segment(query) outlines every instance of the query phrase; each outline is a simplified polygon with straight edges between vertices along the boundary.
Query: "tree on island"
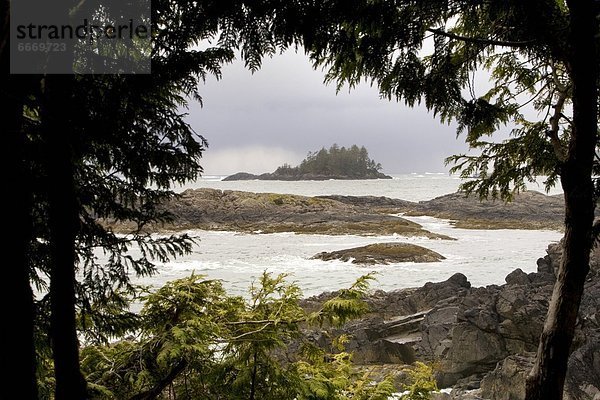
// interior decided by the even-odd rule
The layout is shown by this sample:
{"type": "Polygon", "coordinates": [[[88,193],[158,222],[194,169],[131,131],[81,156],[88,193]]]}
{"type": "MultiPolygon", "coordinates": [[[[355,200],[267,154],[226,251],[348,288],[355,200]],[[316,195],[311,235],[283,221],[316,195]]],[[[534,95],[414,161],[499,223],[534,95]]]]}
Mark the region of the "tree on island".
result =
{"type": "Polygon", "coordinates": [[[382,175],[379,171],[382,169],[382,165],[369,158],[367,149],[363,146],[352,145],[348,148],[334,144],[327,150],[324,146],[321,150],[314,152],[309,152],[306,158],[301,162],[299,166],[293,167],[287,164],[277,168],[273,175],[282,176],[299,177],[305,175],[309,175],[332,176],[354,178],[375,177],[382,175]]]}

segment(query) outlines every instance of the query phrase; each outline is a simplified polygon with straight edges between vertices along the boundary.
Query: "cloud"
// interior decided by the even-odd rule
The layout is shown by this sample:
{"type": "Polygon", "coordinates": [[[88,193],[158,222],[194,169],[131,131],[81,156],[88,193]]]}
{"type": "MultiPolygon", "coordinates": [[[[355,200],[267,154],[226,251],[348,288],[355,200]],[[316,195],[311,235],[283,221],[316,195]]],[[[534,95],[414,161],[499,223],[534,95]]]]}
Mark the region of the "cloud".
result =
{"type": "Polygon", "coordinates": [[[343,90],[336,94],[335,85],[324,86],[322,71],[314,71],[306,55],[289,51],[265,61],[262,69],[251,75],[239,60],[224,67],[222,80],[209,79],[200,88],[204,101],[204,108],[190,107],[188,120],[195,130],[206,138],[210,145],[204,164],[208,174],[232,173],[242,170],[250,172],[269,172],[285,162],[295,165],[303,159],[307,153],[336,143],[341,146],[364,145],[372,158],[381,163],[386,173],[447,171],[443,164],[444,157],[467,151],[463,139],[456,140],[455,127],[442,124],[422,106],[410,108],[401,103],[380,98],[377,88],[364,82],[350,92],[343,90]]]}
{"type": "Polygon", "coordinates": [[[239,172],[247,172],[256,174],[274,171],[277,167],[287,163],[293,165],[297,165],[305,156],[305,154],[278,147],[273,147],[257,145],[251,146],[231,148],[225,148],[217,150],[208,149],[204,154],[201,164],[204,169],[204,176],[209,175],[227,175],[239,172]]]}

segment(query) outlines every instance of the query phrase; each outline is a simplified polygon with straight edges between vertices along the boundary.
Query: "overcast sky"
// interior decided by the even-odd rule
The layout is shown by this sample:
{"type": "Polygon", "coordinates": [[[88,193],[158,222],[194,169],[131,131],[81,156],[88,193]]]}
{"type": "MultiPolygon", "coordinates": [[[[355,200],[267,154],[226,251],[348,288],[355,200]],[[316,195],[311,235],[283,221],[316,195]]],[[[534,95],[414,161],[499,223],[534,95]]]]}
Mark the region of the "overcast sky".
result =
{"type": "Polygon", "coordinates": [[[442,164],[445,157],[466,151],[463,138],[456,139],[454,126],[443,125],[422,107],[411,109],[402,104],[380,99],[377,90],[365,84],[349,92],[346,90],[337,94],[335,85],[323,85],[323,72],[314,70],[305,54],[289,52],[265,60],[261,70],[252,75],[239,60],[224,67],[222,80],[209,79],[200,88],[204,102],[204,108],[194,105],[189,110],[189,120],[194,129],[208,140],[209,148],[203,159],[204,175],[230,174],[240,171],[256,173],[270,172],[283,163],[297,165],[310,152],[336,143],[341,146],[364,145],[372,158],[381,163],[385,173],[444,172],[449,169],[442,164]]]}

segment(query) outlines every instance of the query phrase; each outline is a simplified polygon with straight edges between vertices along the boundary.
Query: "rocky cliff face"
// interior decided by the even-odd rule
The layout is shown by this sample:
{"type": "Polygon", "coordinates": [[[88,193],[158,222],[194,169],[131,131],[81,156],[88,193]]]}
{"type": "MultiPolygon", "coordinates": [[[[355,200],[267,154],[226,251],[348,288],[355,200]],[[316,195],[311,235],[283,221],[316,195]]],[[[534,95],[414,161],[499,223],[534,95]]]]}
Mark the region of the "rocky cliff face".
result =
{"type": "MultiPolygon", "coordinates": [[[[561,254],[561,245],[553,244],[548,247],[546,256],[538,261],[538,272],[527,274],[518,269],[507,276],[505,285],[472,288],[464,274],[456,274],[445,282],[425,284],[422,288],[376,293],[368,300],[373,312],[366,318],[348,325],[344,330],[353,337],[347,348],[355,352],[355,361],[360,364],[410,363],[416,360],[435,362],[438,366],[438,384],[442,387],[455,386],[457,394],[466,389],[478,389],[470,398],[501,399],[523,399],[525,377],[531,367],[546,314],[561,254]]],[[[597,400],[600,396],[600,251],[595,249],[592,256],[592,267],[587,281],[566,384],[567,392],[564,399],[597,400]]],[[[319,302],[323,298],[314,298],[306,303],[319,302]]],[[[459,393],[455,398],[463,398],[459,393]]]]}

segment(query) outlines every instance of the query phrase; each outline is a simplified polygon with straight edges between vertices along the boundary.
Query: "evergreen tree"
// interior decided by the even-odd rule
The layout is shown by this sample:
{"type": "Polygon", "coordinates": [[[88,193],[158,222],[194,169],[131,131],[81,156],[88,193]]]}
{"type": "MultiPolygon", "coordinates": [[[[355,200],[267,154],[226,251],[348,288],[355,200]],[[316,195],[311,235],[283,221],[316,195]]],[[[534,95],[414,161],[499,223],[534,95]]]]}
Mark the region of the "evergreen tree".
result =
{"type": "Polygon", "coordinates": [[[344,337],[336,339],[337,351],[330,353],[316,346],[303,335],[301,326],[314,325],[324,328],[323,323],[337,326],[366,312],[367,308],[363,300],[368,288],[369,275],[359,278],[355,284],[323,303],[319,310],[309,314],[298,305],[302,294],[297,286],[285,282],[285,275],[273,275],[264,273],[251,288],[249,300],[227,296],[219,282],[193,275],[167,284],[146,296],[138,324],[131,327],[131,337],[112,344],[92,345],[85,348],[83,367],[94,390],[94,398],[151,399],[159,398],[164,394],[177,398],[256,399],[272,400],[285,399],[359,400],[363,399],[386,400],[395,389],[389,379],[377,385],[352,370],[351,356],[343,350],[344,337]]]}
{"type": "Polygon", "coordinates": [[[367,151],[363,146],[361,151],[356,144],[347,149],[344,146],[340,147],[334,143],[328,150],[324,148],[315,153],[309,152],[306,158],[301,162],[299,166],[293,168],[287,164],[277,169],[276,174],[282,174],[295,176],[305,174],[340,176],[355,178],[361,178],[367,176],[377,176],[378,171],[381,169],[381,165],[370,159],[367,151]]]}
{"type": "Polygon", "coordinates": [[[593,231],[594,209],[600,188],[597,178],[599,168],[594,159],[598,146],[598,87],[600,6],[593,0],[571,1],[399,1],[330,0],[316,3],[320,23],[305,40],[316,65],[328,67],[327,80],[353,86],[366,79],[377,85],[383,97],[400,100],[411,106],[422,103],[444,121],[457,121],[459,132],[465,132],[467,142],[480,156],[460,155],[449,159],[463,175],[480,177],[463,185],[465,191],[508,200],[537,175],[548,175],[547,185],[552,186],[560,179],[564,191],[566,216],[563,258],[539,347],[536,363],[527,383],[527,399],[560,399],[585,278],[589,269],[589,253],[594,240],[593,231]],[[507,123],[516,123],[512,138],[500,143],[485,139],[507,123]],[[475,73],[488,70],[491,89],[475,88],[475,73]],[[523,110],[532,107],[541,119],[530,121],[523,110]]]}
{"type": "MultiPolygon", "coordinates": [[[[15,186],[15,212],[23,231],[13,237],[17,263],[8,276],[19,288],[19,302],[4,301],[10,315],[25,316],[29,322],[6,335],[7,343],[26,343],[19,355],[24,369],[16,369],[17,380],[7,382],[7,387],[17,382],[30,389],[23,397],[36,398],[33,343],[33,321],[41,321],[37,328],[44,330],[48,318],[56,381],[56,399],[86,398],[86,386],[79,371],[76,323],[87,334],[116,334],[132,319],[125,313],[120,319],[104,310],[127,309],[120,292],[134,289],[129,283],[130,273],[147,274],[154,272],[153,259],[161,261],[190,250],[191,241],[186,236],[154,240],[142,231],[146,224],[169,217],[156,209],[157,204],[174,196],[170,185],[195,178],[201,170],[198,161],[207,143],[192,131],[179,110],[186,106],[189,98],[199,99],[198,83],[208,73],[218,75],[221,64],[232,60],[234,48],[240,48],[249,68],[259,68],[262,55],[275,52],[271,39],[273,33],[269,9],[259,4],[249,7],[242,2],[222,3],[166,0],[153,3],[153,73],[149,76],[89,75],[33,76],[22,79],[8,75],[8,2],[2,2],[2,94],[11,106],[5,121],[10,128],[11,166],[26,179],[29,170],[37,186],[26,180],[15,186]],[[97,221],[109,217],[117,222],[132,221],[135,227],[128,238],[118,236],[97,221]],[[38,305],[39,315],[33,315],[33,299],[30,281],[49,293],[38,305]],[[216,47],[197,51],[193,46],[204,38],[216,36],[219,31],[222,35],[216,47]],[[143,257],[135,260],[127,251],[133,244],[141,249],[143,257]],[[109,262],[101,265],[93,252],[98,249],[105,251],[109,262]]],[[[75,3],[63,0],[52,12],[66,15],[75,3]]]]}

